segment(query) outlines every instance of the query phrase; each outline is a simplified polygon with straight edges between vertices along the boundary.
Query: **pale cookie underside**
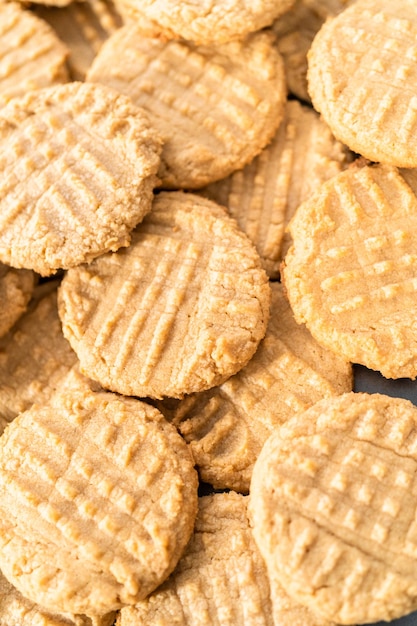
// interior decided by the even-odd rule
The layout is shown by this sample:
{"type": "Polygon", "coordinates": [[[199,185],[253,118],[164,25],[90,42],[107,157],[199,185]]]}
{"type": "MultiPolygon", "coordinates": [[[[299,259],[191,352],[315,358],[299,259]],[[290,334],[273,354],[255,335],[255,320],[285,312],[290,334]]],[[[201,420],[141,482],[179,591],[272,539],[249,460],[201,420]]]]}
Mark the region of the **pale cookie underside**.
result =
{"type": "Polygon", "coordinates": [[[29,408],[33,403],[46,400],[60,384],[62,379],[78,359],[63,335],[60,320],[58,316],[56,290],[37,301],[18,321],[10,332],[0,339],[0,430],[21,412],[29,408]]]}
{"type": "Polygon", "coordinates": [[[15,269],[1,263],[0,264],[0,337],[4,336],[12,327],[14,324],[25,311],[34,289],[35,283],[35,274],[30,270],[15,269]]]}
{"type": "Polygon", "coordinates": [[[286,105],[284,118],[271,142],[244,168],[233,173],[228,177],[202,189],[200,193],[226,206],[239,225],[256,246],[268,275],[273,279],[279,276],[281,262],[289,246],[289,236],[285,229],[298,206],[314,192],[320,184],[345,169],[349,163],[350,157],[346,148],[335,139],[327,125],[314,110],[294,100],[288,100],[286,105]]]}
{"type": "Polygon", "coordinates": [[[323,184],[317,194],[300,206],[290,226],[293,243],[285,259],[283,278],[297,321],[304,322],[317,340],[353,362],[381,372],[387,378],[415,378],[417,374],[417,341],[415,319],[417,244],[417,170],[400,170],[387,166],[378,165],[351,168],[323,184]]]}
{"type": "Polygon", "coordinates": [[[294,5],[295,0],[262,0],[258,2],[242,2],[238,0],[201,0],[197,2],[190,0],[115,0],[121,9],[134,19],[139,20],[142,16],[156,23],[166,37],[180,38],[200,44],[218,44],[242,38],[248,34],[259,30],[271,24],[273,20],[287,11],[294,5]]]}
{"type": "Polygon", "coordinates": [[[88,261],[100,254],[129,243],[130,231],[150,209],[159,161],[160,143],[145,114],[131,103],[129,99],[103,86],[75,82],[29,93],[26,97],[12,99],[0,112],[0,209],[0,258],[5,263],[34,270],[45,275],[88,261]]]}
{"type": "Polygon", "coordinates": [[[190,396],[173,406],[163,401],[157,406],[177,427],[190,446],[202,480],[219,489],[231,489],[248,493],[253,465],[266,440],[276,427],[322,398],[352,390],[352,369],[350,364],[319,345],[305,328],[296,323],[279,283],[272,283],[271,315],[266,334],[255,354],[246,366],[222,385],[211,390],[190,396]]]}
{"type": "Polygon", "coordinates": [[[352,624],[394,619],[417,609],[416,563],[417,543],[415,512],[417,417],[417,408],[407,400],[376,394],[350,393],[321,401],[286,424],[268,440],[255,466],[251,488],[251,514],[256,541],[271,571],[292,597],[326,618],[342,624],[352,624]]]}
{"type": "Polygon", "coordinates": [[[23,95],[29,91],[66,82],[69,78],[66,63],[68,52],[66,47],[51,28],[42,20],[24,9],[16,2],[0,3],[0,43],[2,51],[0,62],[0,104],[4,105],[9,99],[15,96],[23,95]]]}
{"type": "Polygon", "coordinates": [[[64,394],[55,396],[48,405],[36,405],[16,418],[1,437],[0,498],[1,520],[1,570],[23,595],[53,611],[101,615],[144,598],[168,576],[177,563],[192,531],[197,507],[197,476],[187,447],[173,426],[169,425],[160,413],[145,403],[107,393],[73,389],[64,394]]]}
{"type": "Polygon", "coordinates": [[[131,97],[133,102],[146,110],[155,126],[164,138],[159,175],[161,187],[169,189],[195,189],[226,176],[251,161],[273,137],[283,117],[286,94],[286,84],[282,59],[275,47],[270,33],[262,32],[254,34],[242,41],[216,46],[198,46],[182,41],[169,41],[143,36],[139,24],[126,24],[104,43],[87,75],[87,80],[108,85],[131,97]]]}
{"type": "Polygon", "coordinates": [[[391,0],[360,0],[325,24],[316,37],[309,53],[309,69],[308,78],[310,95],[315,108],[320,111],[336,136],[354,151],[373,161],[404,167],[417,167],[417,43],[417,8],[414,0],[404,0],[401,6],[401,17],[391,0]]]}
{"type": "Polygon", "coordinates": [[[69,54],[67,62],[72,80],[84,80],[90,66],[104,41],[123,24],[123,19],[116,9],[113,2],[109,0],[90,0],[86,2],[71,2],[67,7],[59,7],[40,5],[33,8],[37,15],[47,21],[68,48],[69,54]]]}
{"type": "Polygon", "coordinates": [[[256,250],[223,208],[199,196],[177,192],[164,192],[156,196],[152,210],[133,234],[130,248],[102,256],[89,265],[69,270],[61,285],[59,311],[65,335],[80,359],[82,372],[106,387],[121,393],[143,397],[181,397],[185,394],[206,389],[220,383],[244,366],[252,356],[265,333],[269,313],[270,287],[256,250]]]}

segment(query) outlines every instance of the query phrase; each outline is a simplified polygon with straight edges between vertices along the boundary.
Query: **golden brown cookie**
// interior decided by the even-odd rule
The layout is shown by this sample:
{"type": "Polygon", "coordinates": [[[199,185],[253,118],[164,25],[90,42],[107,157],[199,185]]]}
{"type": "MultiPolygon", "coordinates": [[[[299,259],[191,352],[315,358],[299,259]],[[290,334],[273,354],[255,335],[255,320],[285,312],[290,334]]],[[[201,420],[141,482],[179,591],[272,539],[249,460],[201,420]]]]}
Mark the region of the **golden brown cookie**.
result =
{"type": "Polygon", "coordinates": [[[156,409],[136,399],[75,387],[54,396],[47,405],[34,405],[11,423],[0,438],[0,564],[3,574],[25,597],[51,611],[101,615],[141,600],[162,583],[175,567],[192,532],[197,508],[197,476],[190,453],[181,437],[156,409]]]}
{"type": "Polygon", "coordinates": [[[35,274],[30,270],[14,269],[0,262],[0,337],[6,334],[12,327],[26,309],[33,292],[36,280],[35,274]]]}
{"type": "Polygon", "coordinates": [[[212,626],[216,624],[223,626],[325,626],[324,622],[315,619],[311,612],[290,599],[284,591],[275,584],[271,594],[265,566],[253,539],[247,514],[248,497],[229,492],[204,496],[199,499],[199,510],[193,535],[184,554],[170,578],[145,600],[132,607],[122,609],[117,619],[116,626],[212,626]]]}
{"type": "Polygon", "coordinates": [[[75,82],[31,92],[24,97],[12,99],[0,112],[0,260],[12,266],[33,269],[43,275],[54,273],[58,268],[67,268],[89,260],[104,252],[128,245],[131,230],[150,209],[159,161],[160,141],[144,112],[133,105],[128,98],[104,86],[75,82]]]}
{"type": "Polygon", "coordinates": [[[294,100],[289,100],[286,104],[284,119],[273,139],[251,163],[227,177],[202,189],[200,193],[224,205],[256,246],[268,275],[272,278],[278,278],[281,261],[289,246],[289,238],[286,228],[298,205],[312,194],[321,183],[344,170],[351,160],[349,152],[341,143],[336,140],[328,127],[313,109],[294,100]]]}
{"type": "Polygon", "coordinates": [[[167,41],[160,37],[144,36],[140,24],[130,23],[118,30],[103,44],[87,75],[87,80],[105,84],[131,97],[132,101],[147,111],[154,125],[164,138],[159,175],[162,187],[168,189],[195,189],[226,176],[250,162],[273,137],[283,117],[286,94],[286,85],[282,58],[276,48],[272,32],[257,32],[240,41],[221,45],[198,46],[182,41],[167,41]]]}
{"type": "Polygon", "coordinates": [[[266,440],[275,428],[320,399],[352,390],[353,377],[351,365],[341,358],[317,344],[305,327],[297,324],[279,283],[271,283],[271,314],[266,334],[253,357],[243,369],[220,386],[208,391],[192,395],[176,403],[163,401],[156,406],[177,426],[190,447],[202,480],[219,489],[227,488],[248,493],[253,465],[266,440]]]}
{"type": "Polygon", "coordinates": [[[185,394],[206,389],[222,382],[244,366],[253,355],[266,330],[269,313],[270,287],[258,255],[250,241],[220,206],[196,195],[179,192],[162,192],[156,196],[152,210],[135,230],[130,247],[98,257],[92,263],[68,270],[59,290],[59,311],[64,333],[80,360],[82,373],[99,382],[103,387],[128,395],[159,398],[166,396],[181,397],[185,394]]]}
{"type": "Polygon", "coordinates": [[[337,138],[359,154],[373,161],[404,167],[417,167],[417,43],[417,6],[414,0],[404,0],[401,4],[401,14],[391,0],[358,0],[332,19],[327,21],[315,38],[309,53],[309,67],[308,74],[309,92],[314,106],[323,116],[337,138]]]}
{"type": "Polygon", "coordinates": [[[33,603],[17,591],[0,572],[0,626],[113,626],[116,616],[115,612],[106,615],[101,617],[89,617],[81,615],[61,614],[54,614],[49,612],[42,607],[33,603]]]}
{"type": "Polygon", "coordinates": [[[322,400],[281,427],[269,438],[256,462],[252,478],[250,512],[255,538],[269,571],[278,579],[289,595],[321,616],[341,624],[353,624],[395,619],[417,609],[417,547],[415,513],[415,497],[417,469],[416,439],[417,429],[417,407],[407,400],[381,394],[351,393],[322,400]]]}
{"type": "Polygon", "coordinates": [[[69,78],[66,63],[68,50],[53,30],[45,22],[26,10],[17,2],[5,2],[0,4],[0,44],[1,48],[0,69],[0,105],[4,105],[11,97],[23,95],[29,91],[66,82],[69,78]]]}
{"type": "Polygon", "coordinates": [[[60,386],[62,380],[78,359],[63,335],[57,308],[56,284],[53,289],[43,293],[45,286],[39,286],[29,307],[8,333],[0,338],[0,431],[21,412],[29,408],[35,402],[44,402],[60,386]]]}
{"type": "Polygon", "coordinates": [[[417,255],[417,169],[401,170],[387,165],[356,165],[343,172],[322,185],[316,193],[299,207],[290,225],[293,244],[286,256],[282,275],[297,322],[305,323],[316,340],[351,361],[381,372],[387,378],[417,378],[417,330],[415,322],[417,255]]]}
{"type": "Polygon", "coordinates": [[[297,0],[292,8],[274,21],[271,27],[277,37],[277,43],[278,49],[284,60],[288,91],[303,101],[310,103],[310,97],[308,92],[307,75],[308,66],[307,55],[315,36],[321,27],[324,21],[320,14],[313,7],[309,7],[305,0],[297,0]]]}
{"type": "Polygon", "coordinates": [[[275,19],[293,6],[295,0],[261,0],[257,2],[242,2],[238,0],[200,0],[196,2],[192,0],[115,0],[122,12],[135,20],[140,21],[143,17],[149,22],[154,22],[165,37],[188,40],[202,45],[224,43],[234,40],[241,39],[248,34],[259,30],[271,24],[275,19]]]}
{"type": "Polygon", "coordinates": [[[104,41],[123,24],[123,19],[111,0],[89,0],[87,1],[74,1],[64,7],[59,7],[40,5],[35,5],[34,10],[38,16],[45,20],[54,30],[68,48],[69,52],[67,63],[72,80],[84,80],[87,72],[94,58],[104,41]]]}

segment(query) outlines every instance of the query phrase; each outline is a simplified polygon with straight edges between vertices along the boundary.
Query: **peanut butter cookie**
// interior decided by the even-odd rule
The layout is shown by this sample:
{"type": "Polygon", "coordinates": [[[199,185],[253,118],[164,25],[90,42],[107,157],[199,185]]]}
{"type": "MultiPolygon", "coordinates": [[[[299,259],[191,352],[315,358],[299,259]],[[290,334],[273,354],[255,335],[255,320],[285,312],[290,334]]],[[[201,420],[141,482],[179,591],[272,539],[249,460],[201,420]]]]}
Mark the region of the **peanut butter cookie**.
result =
{"type": "Polygon", "coordinates": [[[59,290],[59,312],[64,334],[79,357],[82,373],[98,382],[104,387],[123,394],[144,397],[182,397],[187,393],[204,390],[221,383],[244,366],[253,355],[265,333],[269,315],[270,285],[254,246],[221,206],[197,195],[181,192],[163,192],[156,195],[151,211],[133,233],[131,245],[127,248],[101,256],[88,265],[73,268],[66,273],[59,290]]]}
{"type": "Polygon", "coordinates": [[[248,34],[259,30],[271,24],[273,20],[293,6],[295,0],[261,0],[255,3],[236,0],[200,0],[196,3],[192,0],[116,0],[117,4],[125,14],[130,15],[133,20],[140,20],[143,16],[148,21],[155,23],[165,37],[188,40],[200,44],[225,43],[229,41],[241,39],[248,34]]]}
{"type": "Polygon", "coordinates": [[[324,183],[316,193],[299,207],[289,227],[293,242],[284,262],[282,274],[287,293],[297,321],[305,323],[316,340],[353,362],[381,372],[387,378],[417,378],[417,330],[415,320],[417,260],[417,169],[399,169],[385,165],[364,165],[360,162],[324,183]]]}
{"type": "Polygon", "coordinates": [[[8,332],[19,318],[26,310],[34,289],[36,281],[36,276],[31,270],[15,269],[0,263],[0,338],[8,332]]]}
{"type": "Polygon", "coordinates": [[[197,510],[197,477],[191,456],[182,438],[155,408],[138,400],[76,386],[54,395],[48,404],[34,405],[11,423],[0,438],[0,564],[3,574],[25,597],[51,611],[100,616],[141,600],[162,583],[175,567],[192,532],[197,510]]]}
{"type": "Polygon", "coordinates": [[[9,332],[0,338],[0,431],[21,412],[29,408],[33,403],[44,401],[60,386],[62,380],[78,359],[63,335],[57,307],[56,285],[50,290],[45,291],[45,286],[37,287],[28,309],[20,318],[9,332]]]}
{"type": "Polygon", "coordinates": [[[295,100],[287,100],[284,118],[271,142],[245,168],[235,171],[228,177],[203,188],[200,193],[227,207],[242,229],[254,243],[270,278],[274,279],[279,277],[281,262],[289,246],[290,238],[286,229],[298,206],[311,195],[322,183],[346,168],[352,159],[346,147],[336,140],[327,125],[313,109],[295,100]]]}
{"type": "Polygon", "coordinates": [[[69,78],[66,62],[68,54],[68,49],[48,24],[25,9],[18,2],[5,2],[0,4],[0,44],[1,48],[0,69],[0,105],[3,106],[11,97],[23,95],[29,91],[67,82],[69,78]]]}
{"type": "Polygon", "coordinates": [[[404,0],[401,4],[401,10],[390,0],[358,0],[324,24],[315,38],[309,52],[309,65],[308,76],[309,92],[314,106],[323,116],[337,138],[356,152],[370,160],[397,166],[415,168],[417,163],[417,6],[414,0],[404,0]]]}
{"type": "Polygon", "coordinates": [[[84,80],[90,66],[104,41],[119,28],[123,25],[123,19],[111,0],[90,0],[81,2],[75,1],[64,7],[59,7],[39,5],[33,7],[34,12],[49,24],[68,48],[68,56],[67,63],[71,78],[75,80],[84,80]]]}
{"type": "Polygon", "coordinates": [[[164,39],[144,33],[141,24],[131,23],[118,30],[103,44],[87,75],[87,80],[107,85],[129,96],[135,104],[145,109],[164,140],[159,172],[160,186],[166,189],[196,189],[228,175],[253,159],[272,138],[283,118],[287,90],[282,57],[274,44],[275,40],[271,32],[257,32],[240,41],[218,45],[197,46],[189,42],[164,39]]]}
{"type": "Polygon", "coordinates": [[[417,407],[407,400],[378,394],[348,393],[320,401],[276,430],[267,441],[255,465],[251,486],[250,512],[255,538],[271,576],[275,577],[293,599],[308,607],[321,617],[342,624],[353,624],[395,619],[417,609],[417,538],[415,516],[416,504],[414,495],[417,485],[417,407]]]}
{"type": "Polygon", "coordinates": [[[131,231],[150,209],[159,165],[160,140],[143,111],[134,106],[128,98],[102,85],[74,82],[35,91],[11,100],[0,111],[0,260],[9,265],[33,270],[45,275],[88,261],[104,252],[128,245],[131,231]]]}

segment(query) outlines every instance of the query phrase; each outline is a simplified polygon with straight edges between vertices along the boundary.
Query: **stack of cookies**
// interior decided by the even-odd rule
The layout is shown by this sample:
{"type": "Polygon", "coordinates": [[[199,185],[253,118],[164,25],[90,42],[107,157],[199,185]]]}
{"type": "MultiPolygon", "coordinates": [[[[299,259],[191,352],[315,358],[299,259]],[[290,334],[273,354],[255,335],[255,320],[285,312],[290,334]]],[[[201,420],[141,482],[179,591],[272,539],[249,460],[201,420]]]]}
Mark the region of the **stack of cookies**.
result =
{"type": "Polygon", "coordinates": [[[408,399],[355,390],[355,368],[364,367],[394,381],[417,378],[417,95],[417,8],[412,0],[404,0],[400,11],[387,0],[263,0],[259,2],[167,0],[47,0],[30,3],[0,0],[0,626],[333,626],[395,620],[417,610],[417,408],[408,399]]]}

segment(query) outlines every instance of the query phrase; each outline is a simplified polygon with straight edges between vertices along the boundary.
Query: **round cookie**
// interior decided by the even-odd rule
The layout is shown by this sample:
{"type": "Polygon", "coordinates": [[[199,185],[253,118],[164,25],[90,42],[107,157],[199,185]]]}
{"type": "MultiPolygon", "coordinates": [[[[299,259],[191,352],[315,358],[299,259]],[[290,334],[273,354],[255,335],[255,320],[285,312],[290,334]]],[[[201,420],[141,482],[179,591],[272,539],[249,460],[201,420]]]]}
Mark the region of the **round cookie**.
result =
{"type": "Polygon", "coordinates": [[[32,295],[35,285],[36,280],[35,275],[31,270],[15,269],[0,263],[0,337],[4,336],[12,327],[19,318],[25,311],[32,295]]]}
{"type": "Polygon", "coordinates": [[[316,36],[309,52],[308,86],[313,105],[323,116],[337,138],[357,153],[373,161],[397,166],[415,168],[417,163],[417,6],[414,0],[404,0],[401,4],[401,13],[391,0],[357,0],[333,19],[327,21],[316,36]]]}
{"type": "Polygon", "coordinates": [[[116,3],[124,14],[131,16],[132,21],[145,17],[147,21],[154,22],[162,32],[165,37],[188,40],[200,44],[225,43],[232,40],[240,39],[249,34],[270,25],[274,20],[292,7],[296,0],[261,0],[257,2],[242,2],[238,0],[201,0],[197,2],[191,0],[116,0],[116,3]]]}
{"type": "Polygon", "coordinates": [[[128,245],[131,230],[151,208],[161,145],[160,140],[143,111],[134,106],[128,98],[104,86],[74,82],[32,92],[11,100],[0,111],[0,260],[15,267],[32,269],[45,276],[89,260],[104,252],[128,245]]]}
{"type": "Polygon", "coordinates": [[[320,399],[352,390],[353,378],[351,364],[318,344],[305,327],[296,323],[280,283],[272,282],[271,287],[271,313],[266,333],[256,352],[247,365],[221,385],[210,390],[191,395],[180,401],[163,400],[156,405],[178,429],[191,448],[201,479],[217,489],[232,489],[244,493],[248,492],[254,463],[269,435],[281,424],[320,399]]]}
{"type": "Polygon", "coordinates": [[[92,392],[84,385],[53,396],[48,404],[33,406],[14,420],[0,437],[0,564],[3,574],[25,597],[51,611],[100,616],[143,599],[168,577],[178,561],[192,532],[196,514],[198,481],[193,461],[185,443],[177,432],[155,408],[138,400],[104,392],[92,392]]]}
{"type": "Polygon", "coordinates": [[[270,292],[269,282],[253,245],[221,206],[196,195],[179,192],[163,192],[155,196],[152,210],[132,234],[131,246],[112,254],[103,255],[88,265],[70,269],[62,281],[59,293],[59,311],[64,333],[80,360],[82,372],[105,387],[123,394],[144,397],[181,397],[185,394],[206,389],[221,383],[244,366],[253,355],[266,330],[269,314],[270,292]]]}
{"type": "Polygon", "coordinates": [[[0,105],[2,106],[12,97],[23,95],[29,91],[67,82],[69,78],[66,63],[68,49],[50,26],[29,11],[25,10],[16,2],[5,2],[0,4],[0,44],[1,48],[0,69],[0,105]]]}
{"type": "Polygon", "coordinates": [[[226,176],[250,162],[271,140],[283,117],[286,97],[286,85],[283,61],[274,43],[272,32],[257,32],[240,41],[221,45],[198,46],[184,41],[167,41],[160,37],[144,34],[140,24],[128,23],[116,32],[103,44],[87,74],[87,81],[105,84],[129,96],[134,103],[147,111],[152,122],[164,139],[159,171],[160,187],[167,189],[196,189],[226,176]]]}
{"type": "Polygon", "coordinates": [[[417,487],[417,408],[408,400],[381,395],[354,392],[320,401],[281,427],[269,438],[256,462],[252,478],[250,511],[255,539],[271,575],[276,578],[292,598],[308,607],[324,619],[329,619],[341,624],[353,624],[395,619],[417,609],[417,535],[415,517],[415,491],[417,487]]]}
{"type": "Polygon", "coordinates": [[[228,177],[203,188],[198,192],[227,207],[231,215],[256,246],[269,277],[274,279],[279,277],[281,262],[289,246],[289,236],[286,230],[288,224],[300,203],[307,199],[321,184],[347,167],[351,160],[348,150],[334,138],[329,128],[313,109],[294,100],[288,100],[286,104],[284,118],[271,142],[245,168],[235,171],[228,177]]]}
{"type": "Polygon", "coordinates": [[[385,165],[363,165],[361,161],[322,185],[316,193],[299,207],[289,227],[293,243],[284,261],[282,276],[296,320],[300,323],[305,323],[316,340],[351,361],[380,372],[387,378],[417,378],[417,329],[415,321],[417,255],[417,169],[399,169],[385,165]]]}

